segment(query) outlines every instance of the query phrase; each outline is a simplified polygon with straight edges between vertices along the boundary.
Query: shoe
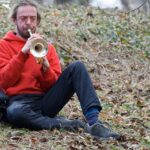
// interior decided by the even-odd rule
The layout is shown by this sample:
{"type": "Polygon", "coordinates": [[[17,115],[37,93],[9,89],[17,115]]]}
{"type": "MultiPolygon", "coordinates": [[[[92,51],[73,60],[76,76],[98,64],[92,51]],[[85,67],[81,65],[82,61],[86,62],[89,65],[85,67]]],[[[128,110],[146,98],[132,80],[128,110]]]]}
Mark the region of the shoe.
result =
{"type": "Polygon", "coordinates": [[[58,118],[57,121],[59,122],[60,128],[72,131],[75,131],[79,129],[80,128],[84,128],[85,127],[85,123],[82,121],[78,119],[72,120],[71,120],[64,118],[58,118]]]}
{"type": "Polygon", "coordinates": [[[93,136],[97,138],[109,139],[112,138],[117,140],[121,137],[120,136],[119,134],[112,131],[108,128],[104,126],[105,125],[101,122],[99,121],[97,122],[91,126],[90,127],[87,123],[85,130],[86,132],[91,134],[93,136]]]}

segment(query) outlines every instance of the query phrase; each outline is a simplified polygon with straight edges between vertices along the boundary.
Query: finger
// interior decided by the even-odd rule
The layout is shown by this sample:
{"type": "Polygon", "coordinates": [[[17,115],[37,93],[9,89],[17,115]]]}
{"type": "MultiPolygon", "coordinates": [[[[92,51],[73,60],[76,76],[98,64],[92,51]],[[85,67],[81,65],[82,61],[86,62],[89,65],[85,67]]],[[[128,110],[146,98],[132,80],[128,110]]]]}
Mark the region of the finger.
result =
{"type": "Polygon", "coordinates": [[[48,69],[48,66],[47,68],[44,64],[43,66],[43,70],[45,73],[48,69]]]}
{"type": "Polygon", "coordinates": [[[42,36],[36,33],[34,35],[33,33],[31,37],[40,38],[44,38],[42,36]]]}

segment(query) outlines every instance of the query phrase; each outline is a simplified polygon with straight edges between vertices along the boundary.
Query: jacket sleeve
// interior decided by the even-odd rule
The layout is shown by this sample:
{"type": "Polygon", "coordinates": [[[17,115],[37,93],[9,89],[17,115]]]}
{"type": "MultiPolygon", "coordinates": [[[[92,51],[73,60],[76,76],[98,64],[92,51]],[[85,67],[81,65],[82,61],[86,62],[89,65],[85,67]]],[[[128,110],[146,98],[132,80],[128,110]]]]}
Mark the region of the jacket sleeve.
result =
{"type": "Polygon", "coordinates": [[[25,62],[28,57],[28,55],[21,52],[21,51],[17,54],[12,57],[11,54],[6,50],[10,48],[4,47],[0,42],[0,82],[1,88],[2,86],[5,90],[6,89],[11,86],[12,86],[19,80],[23,67],[23,66],[25,62]]]}
{"type": "Polygon", "coordinates": [[[49,47],[49,52],[47,56],[48,62],[49,60],[50,68],[45,72],[43,72],[41,68],[41,74],[40,83],[42,88],[46,91],[56,82],[61,73],[61,67],[60,63],[59,58],[54,47],[51,44],[49,47]]]}

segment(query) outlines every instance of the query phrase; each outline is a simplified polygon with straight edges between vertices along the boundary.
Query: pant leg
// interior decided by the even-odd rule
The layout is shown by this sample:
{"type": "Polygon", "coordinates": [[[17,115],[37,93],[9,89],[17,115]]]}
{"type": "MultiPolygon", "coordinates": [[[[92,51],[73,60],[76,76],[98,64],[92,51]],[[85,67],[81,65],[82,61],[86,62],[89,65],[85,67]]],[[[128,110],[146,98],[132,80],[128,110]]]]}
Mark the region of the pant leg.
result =
{"type": "Polygon", "coordinates": [[[60,111],[73,95],[75,92],[78,96],[84,115],[88,108],[93,107],[93,106],[98,108],[100,110],[102,109],[100,103],[100,102],[96,94],[95,90],[93,86],[89,75],[85,67],[82,62],[77,61],[68,66],[63,72],[56,83],[45,95],[42,102],[42,110],[43,114],[48,116],[53,117],[60,111]]]}
{"type": "Polygon", "coordinates": [[[22,94],[24,95],[19,95],[14,97],[10,99],[10,101],[6,110],[6,115],[8,122],[12,123],[14,127],[23,127],[34,130],[47,129],[59,128],[59,124],[57,120],[54,118],[50,118],[47,116],[43,116],[41,113],[41,100],[43,96],[36,95],[30,94],[22,94]]]}

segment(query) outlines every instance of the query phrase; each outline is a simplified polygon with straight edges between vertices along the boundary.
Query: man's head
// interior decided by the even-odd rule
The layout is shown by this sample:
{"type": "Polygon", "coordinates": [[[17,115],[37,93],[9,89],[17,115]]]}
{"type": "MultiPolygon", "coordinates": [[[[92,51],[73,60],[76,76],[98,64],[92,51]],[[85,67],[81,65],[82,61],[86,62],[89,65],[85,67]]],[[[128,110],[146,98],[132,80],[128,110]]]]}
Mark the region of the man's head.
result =
{"type": "Polygon", "coordinates": [[[12,20],[16,26],[16,31],[18,35],[25,39],[29,38],[30,34],[29,36],[28,29],[30,29],[34,33],[41,20],[41,16],[38,10],[37,6],[33,1],[27,0],[23,0],[21,1],[16,5],[15,6],[13,10],[12,11],[11,16],[10,16],[12,20]]]}

